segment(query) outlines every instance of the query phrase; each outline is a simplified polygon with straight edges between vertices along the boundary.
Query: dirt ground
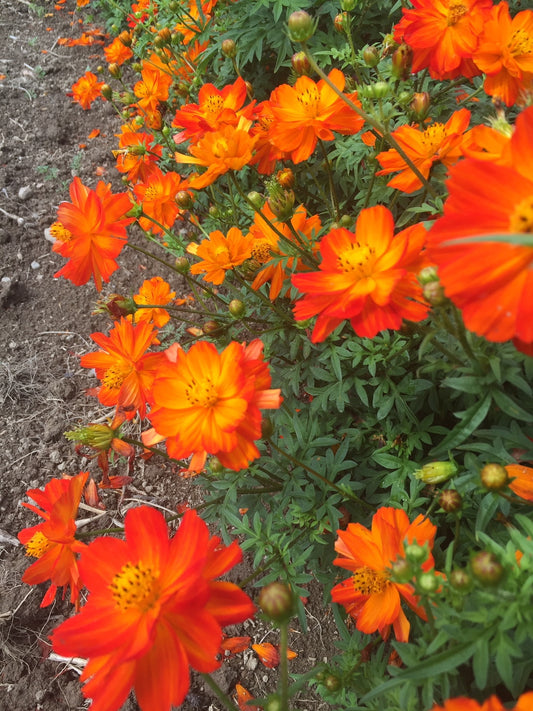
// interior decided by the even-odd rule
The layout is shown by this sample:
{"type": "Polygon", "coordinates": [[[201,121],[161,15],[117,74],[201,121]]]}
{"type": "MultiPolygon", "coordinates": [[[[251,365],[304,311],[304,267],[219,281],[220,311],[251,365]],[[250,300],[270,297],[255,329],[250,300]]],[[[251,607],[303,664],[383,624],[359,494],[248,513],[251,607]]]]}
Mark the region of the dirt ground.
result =
{"type": "MultiPolygon", "coordinates": [[[[29,562],[16,538],[18,531],[37,522],[34,515],[20,505],[28,488],[41,488],[53,477],[89,470],[98,478],[95,463],[77,455],[62,433],[82,423],[93,422],[105,416],[97,401],[84,393],[97,383],[88,371],[79,367],[79,355],[94,349],[88,334],[109,328],[104,317],[90,315],[97,296],[93,283],[80,288],[53,276],[64,261],[52,251],[44,233],[55,218],[57,204],[68,197],[68,187],[74,175],[93,188],[101,175],[118,189],[121,185],[111,152],[119,124],[110,106],[99,100],[86,112],[66,95],[72,85],[85,71],[103,63],[100,45],[68,47],[57,42],[61,37],[79,37],[82,29],[74,0],[55,7],[53,0],[2,0],[0,6],[0,101],[3,119],[0,126],[0,439],[3,451],[0,474],[0,708],[16,711],[61,711],[89,708],[81,695],[77,669],[49,658],[48,633],[73,611],[59,599],[50,607],[39,608],[46,586],[29,587],[19,580],[29,562]],[[100,136],[89,140],[91,130],[100,129],[100,136]]],[[[133,483],[124,490],[106,494],[107,524],[115,517],[122,519],[127,506],[153,502],[174,511],[177,505],[198,496],[192,484],[180,480],[158,463],[136,464],[133,483]]],[[[299,656],[289,664],[294,673],[303,673],[333,654],[334,626],[328,613],[324,614],[321,591],[312,589],[308,605],[309,634],[292,631],[289,645],[299,656]]],[[[250,649],[223,664],[215,678],[231,694],[238,681],[258,696],[272,689],[278,673],[261,665],[250,649]]],[[[128,252],[104,292],[135,293],[143,279],[159,273],[128,252]]],[[[221,708],[196,679],[182,708],[187,711],[221,708]]],[[[276,641],[275,634],[260,621],[250,621],[229,633],[252,636],[252,642],[276,641]]],[[[303,711],[320,711],[329,707],[307,691],[296,706],[303,711]]],[[[243,578],[250,572],[245,562],[236,575],[243,578]]],[[[133,698],[123,708],[130,711],[138,708],[133,698]]]]}

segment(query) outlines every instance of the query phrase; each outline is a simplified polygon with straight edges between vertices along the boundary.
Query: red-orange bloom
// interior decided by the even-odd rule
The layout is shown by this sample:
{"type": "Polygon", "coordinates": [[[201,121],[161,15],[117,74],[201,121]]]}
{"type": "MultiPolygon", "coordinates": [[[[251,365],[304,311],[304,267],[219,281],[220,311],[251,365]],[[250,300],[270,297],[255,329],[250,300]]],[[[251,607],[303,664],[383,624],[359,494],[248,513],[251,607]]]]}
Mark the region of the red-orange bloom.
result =
{"type": "Polygon", "coordinates": [[[120,66],[129,59],[133,57],[133,52],[130,47],[127,47],[117,36],[111,44],[104,48],[104,52],[107,62],[116,64],[120,66]]]}
{"type": "Polygon", "coordinates": [[[171,291],[168,283],[157,275],[149,280],[145,280],[139,290],[138,294],[134,295],[133,299],[139,307],[146,306],[145,308],[139,308],[135,313],[133,320],[137,323],[144,321],[150,322],[157,328],[161,328],[168,323],[170,319],[170,315],[164,307],[170,303],[175,299],[176,293],[171,291]]]}
{"type": "Polygon", "coordinates": [[[413,8],[402,8],[403,17],[394,29],[394,37],[397,42],[405,41],[413,50],[412,72],[416,72],[428,67],[431,76],[436,79],[451,79],[459,76],[472,77],[481,72],[472,62],[472,54],[476,50],[484,25],[490,14],[493,0],[411,0],[413,8]]]}
{"type": "Polygon", "coordinates": [[[118,267],[116,259],[127,242],[126,226],[131,223],[133,218],[128,218],[124,216],[131,208],[131,203],[127,193],[112,194],[110,187],[100,180],[95,191],[83,185],[78,177],[75,177],[70,187],[70,195],[72,203],[62,202],[58,209],[58,219],[65,230],[53,245],[53,250],[70,260],[54,275],[65,277],[77,285],[85,284],[93,276],[97,290],[101,290],[103,281],[108,282],[110,276],[118,267]]]}
{"type": "Polygon", "coordinates": [[[516,495],[526,500],[533,502],[533,468],[518,464],[509,464],[505,468],[510,478],[509,487],[516,495]]]}
{"type": "MultiPolygon", "coordinates": [[[[289,152],[294,163],[298,163],[307,159],[313,152],[319,139],[323,141],[334,139],[334,131],[346,135],[355,134],[360,130],[364,122],[357,112],[349,107],[323,79],[316,83],[307,76],[300,76],[294,86],[284,84],[274,89],[269,100],[273,118],[269,133],[271,142],[282,151],[289,152]]],[[[344,91],[345,78],[342,72],[334,68],[327,76],[340,93],[344,91]]],[[[357,99],[357,91],[346,96],[360,108],[360,103],[357,99]]]]}
{"type": "Polygon", "coordinates": [[[187,190],[188,184],[178,173],[171,171],[163,173],[159,167],[154,165],[145,181],[135,185],[134,190],[135,196],[142,205],[144,215],[139,218],[139,224],[145,230],[149,230],[156,234],[164,234],[164,228],[170,229],[180,213],[180,209],[175,200],[177,193],[181,190],[187,190]]]}
{"type": "Polygon", "coordinates": [[[194,189],[201,189],[210,185],[221,175],[231,170],[240,170],[252,160],[254,146],[259,137],[250,135],[251,122],[241,116],[237,126],[226,125],[217,131],[208,132],[197,144],[189,148],[190,156],[176,152],[175,159],[177,163],[187,163],[207,167],[207,171],[200,175],[194,175],[189,180],[189,186],[194,189]]]}
{"type": "Polygon", "coordinates": [[[165,359],[163,353],[146,353],[154,341],[156,334],[151,323],[143,321],[136,325],[121,317],[108,336],[102,333],[91,333],[92,340],[103,349],[83,356],[80,361],[82,367],[93,368],[102,384],[90,393],[96,395],[101,403],[108,406],[116,406],[128,419],[132,419],[138,411],[140,417],[145,417],[147,398],[158,365],[165,359]]]}
{"type": "Polygon", "coordinates": [[[54,478],[42,489],[30,489],[27,493],[41,508],[25,502],[22,504],[44,519],[43,523],[24,529],[18,534],[19,541],[26,546],[26,555],[39,559],[24,572],[22,578],[23,582],[33,585],[50,580],[51,584],[41,603],[41,608],[53,603],[58,586],[64,586],[63,596],[69,586],[71,603],[78,603],[81,586],[78,568],[77,555],[85,548],[85,544],[75,540],[76,525],[75,520],[84,487],[88,477],[88,472],[83,472],[71,478],[60,479],[54,478]]]}
{"type": "Polygon", "coordinates": [[[314,251],[314,239],[322,227],[319,216],[315,215],[308,218],[306,209],[302,204],[296,209],[290,221],[291,226],[278,220],[275,216],[267,203],[262,209],[262,213],[278,231],[277,232],[263,219],[259,213],[255,213],[254,222],[250,229],[250,234],[253,238],[252,259],[263,267],[257,274],[251,286],[257,290],[265,283],[270,282],[269,296],[272,301],[279,296],[284,285],[288,281],[289,273],[297,267],[299,271],[305,271],[306,268],[302,261],[292,256],[281,259],[287,249],[287,244],[297,244],[294,232],[300,235],[302,243],[307,247],[310,253],[314,251]],[[282,233],[286,240],[284,244],[278,233],[282,233]],[[281,258],[273,259],[274,254],[281,258]]]}
{"type": "Polygon", "coordinates": [[[449,195],[444,207],[444,216],[434,223],[428,235],[428,249],[431,260],[437,265],[440,279],[446,294],[461,310],[465,324],[468,329],[493,341],[502,342],[515,337],[525,344],[533,344],[533,247],[497,241],[497,235],[530,235],[533,231],[533,108],[529,108],[517,117],[515,131],[510,140],[511,165],[497,165],[486,160],[466,159],[451,169],[447,186],[449,195]],[[473,242],[463,241],[468,236],[495,236],[489,241],[473,242]]]}
{"type": "Polygon", "coordinates": [[[511,19],[507,2],[501,2],[493,7],[490,19],[485,25],[480,44],[473,58],[475,63],[485,75],[484,90],[490,96],[498,97],[508,106],[515,104],[523,92],[533,91],[533,10],[524,10],[511,19]]]}
{"type": "Polygon", "coordinates": [[[263,344],[258,339],[246,346],[233,341],[220,355],[212,343],[196,342],[187,353],[179,347],[171,349],[167,361],[159,368],[152,388],[153,406],[149,417],[157,433],[167,438],[166,447],[171,457],[181,459],[194,455],[190,470],[197,471],[202,468],[208,453],[216,455],[223,465],[234,470],[241,470],[260,455],[254,441],[261,437],[261,408],[279,408],[281,401],[279,389],[270,389],[271,380],[267,365],[263,360],[263,344]]]}
{"type": "Polygon", "coordinates": [[[127,125],[122,127],[123,131],[119,138],[119,149],[112,152],[117,159],[117,170],[121,173],[125,174],[130,182],[135,183],[142,181],[147,181],[150,175],[153,171],[162,155],[162,149],[161,145],[156,143],[153,135],[145,132],[138,132],[131,130],[127,125]]]}
{"type": "Polygon", "coordinates": [[[73,100],[81,105],[84,110],[90,109],[92,102],[97,98],[101,96],[101,89],[104,85],[104,82],[99,82],[95,74],[89,71],[87,71],[71,88],[73,100]]]}
{"type": "Polygon", "coordinates": [[[429,308],[424,302],[416,274],[423,265],[421,253],[427,233],[421,223],[395,234],[392,213],[382,205],[360,211],[357,221],[355,234],[343,228],[334,229],[319,242],[322,261],[319,267],[320,271],[293,275],[292,283],[306,295],[294,305],[295,320],[304,320],[318,315],[312,336],[312,342],[320,342],[348,318],[357,335],[371,338],[384,329],[399,329],[404,319],[416,322],[423,320],[429,308]]]}
{"type": "MultiPolygon", "coordinates": [[[[443,705],[434,705],[430,711],[506,711],[507,707],[503,705],[497,696],[493,695],[482,703],[466,697],[458,697],[445,701],[443,705]]],[[[533,706],[533,692],[526,692],[520,696],[515,705],[508,711],[529,711],[533,706]]]]}
{"type": "MultiPolygon", "coordinates": [[[[464,139],[463,135],[468,126],[471,112],[466,109],[462,109],[453,113],[446,124],[434,123],[421,130],[417,127],[404,124],[394,131],[392,135],[423,176],[428,180],[433,164],[440,163],[447,166],[453,165],[462,157],[461,144],[464,139]]],[[[382,168],[376,175],[387,175],[391,173],[400,171],[398,175],[391,179],[386,185],[410,194],[424,185],[411,169],[395,148],[377,154],[377,159],[382,168]]]]}
{"type": "Polygon", "coordinates": [[[86,682],[82,693],[92,699],[92,711],[117,711],[125,701],[133,686],[142,711],[167,711],[183,702],[189,688],[189,666],[201,672],[212,672],[222,664],[217,658],[220,647],[223,626],[240,622],[254,614],[254,604],[235,584],[215,580],[241,561],[242,554],[238,545],[223,546],[218,537],[210,537],[207,526],[193,510],[186,511],[176,534],[171,539],[163,514],[149,507],[142,506],[126,512],[124,540],[107,537],[98,538],[86,548],[79,563],[82,580],[90,592],[88,601],[79,614],[69,619],[53,631],[52,640],[54,650],[63,655],[89,658],[80,680],[86,682]]]}
{"type": "Polygon", "coordinates": [[[160,102],[168,100],[169,94],[169,90],[172,83],[172,76],[167,67],[161,67],[161,61],[156,55],[152,55],[148,60],[143,61],[143,66],[141,74],[142,79],[134,85],[134,93],[139,99],[138,104],[140,108],[150,114],[156,111],[160,102]]]}
{"type": "MultiPolygon", "coordinates": [[[[411,523],[403,510],[382,506],[373,517],[371,531],[358,523],[349,523],[347,529],[337,531],[339,537],[335,544],[335,549],[340,556],[334,560],[334,564],[351,571],[352,576],[332,589],[332,601],[342,604],[350,615],[355,619],[357,629],[368,634],[378,631],[385,640],[389,636],[391,624],[397,640],[403,642],[408,641],[410,624],[401,606],[402,597],[417,615],[426,620],[425,612],[419,605],[419,600],[414,594],[414,587],[409,583],[395,583],[390,578],[390,569],[394,562],[405,557],[404,543],[423,545],[427,542],[431,551],[437,528],[421,514],[411,523]]],[[[431,553],[422,567],[426,571],[434,567],[431,553]]]]}
{"type": "Polygon", "coordinates": [[[202,240],[200,244],[191,243],[186,250],[203,260],[191,266],[190,270],[192,274],[198,274],[205,273],[204,279],[209,282],[218,285],[223,282],[227,271],[238,266],[251,257],[253,240],[250,236],[242,234],[241,230],[236,227],[231,227],[226,236],[220,231],[211,232],[207,239],[202,240]]]}
{"type": "MultiPolygon", "coordinates": [[[[174,136],[174,140],[177,144],[190,139],[194,144],[208,132],[217,130],[226,125],[237,125],[241,109],[246,99],[246,84],[242,78],[238,77],[234,83],[226,86],[221,90],[217,89],[213,84],[204,84],[198,93],[198,104],[191,103],[184,106],[176,112],[172,125],[185,130],[174,136]]],[[[248,119],[254,105],[250,105],[246,113],[248,119]]]]}

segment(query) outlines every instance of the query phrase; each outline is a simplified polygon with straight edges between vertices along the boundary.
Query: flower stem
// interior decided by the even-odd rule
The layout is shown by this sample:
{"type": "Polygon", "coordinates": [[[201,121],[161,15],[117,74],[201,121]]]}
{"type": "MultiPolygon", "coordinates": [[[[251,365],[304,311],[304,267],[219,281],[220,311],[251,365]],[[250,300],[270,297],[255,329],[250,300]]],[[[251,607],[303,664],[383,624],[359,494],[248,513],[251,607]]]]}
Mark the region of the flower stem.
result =
{"type": "Polygon", "coordinates": [[[239,711],[238,707],[233,703],[229,697],[225,694],[217,683],[213,679],[210,675],[205,673],[199,672],[200,676],[203,680],[210,688],[224,707],[230,711],[239,711]]]}
{"type": "Polygon", "coordinates": [[[279,684],[280,706],[281,711],[288,711],[289,708],[288,703],[288,693],[289,689],[288,678],[288,661],[287,657],[288,645],[288,622],[287,620],[280,623],[280,667],[279,665],[280,673],[279,684]]]}

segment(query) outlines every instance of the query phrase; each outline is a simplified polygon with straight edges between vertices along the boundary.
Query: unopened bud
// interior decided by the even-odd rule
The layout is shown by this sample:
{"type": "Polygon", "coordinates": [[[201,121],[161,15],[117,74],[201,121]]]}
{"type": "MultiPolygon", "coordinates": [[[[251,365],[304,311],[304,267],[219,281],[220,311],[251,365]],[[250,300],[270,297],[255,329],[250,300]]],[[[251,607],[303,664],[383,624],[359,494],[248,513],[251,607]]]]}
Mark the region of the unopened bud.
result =
{"type": "Polygon", "coordinates": [[[428,558],[429,554],[428,545],[421,545],[415,542],[405,545],[405,557],[408,562],[414,565],[419,566],[425,562],[428,558]]]}
{"type": "Polygon", "coordinates": [[[496,491],[505,488],[509,482],[509,475],[505,468],[501,465],[493,463],[489,463],[482,468],[480,475],[481,481],[484,487],[490,490],[496,491]]]}
{"type": "Polygon", "coordinates": [[[258,601],[259,608],[272,620],[276,622],[282,622],[288,620],[294,613],[294,597],[292,592],[288,585],[280,582],[274,582],[267,585],[261,590],[258,601]]]}
{"type": "Polygon", "coordinates": [[[496,585],[502,579],[504,571],[502,565],[494,553],[487,551],[480,551],[472,556],[470,564],[473,575],[478,581],[487,585],[496,585]]]}
{"type": "Polygon", "coordinates": [[[451,462],[432,462],[425,465],[420,469],[414,472],[415,477],[423,481],[428,484],[436,484],[444,482],[451,478],[453,475],[457,473],[457,468],[455,464],[451,462]]]}
{"type": "Polygon", "coordinates": [[[462,592],[468,592],[472,587],[473,582],[471,577],[467,571],[463,569],[456,569],[450,573],[449,578],[450,585],[455,589],[462,592]]]}
{"type": "Polygon", "coordinates": [[[221,473],[224,469],[224,467],[220,461],[217,457],[214,456],[209,459],[209,467],[212,473],[218,474],[221,473]]]}
{"type": "Polygon", "coordinates": [[[404,81],[408,79],[411,72],[411,68],[413,55],[413,50],[407,44],[403,43],[393,52],[392,59],[392,75],[397,79],[404,81]]]}
{"type": "Polygon", "coordinates": [[[171,30],[167,27],[165,27],[158,31],[157,37],[159,37],[165,43],[170,43],[172,39],[172,35],[171,30]]]}
{"type": "Polygon", "coordinates": [[[362,54],[363,60],[368,67],[376,67],[380,60],[378,51],[376,47],[372,46],[366,46],[363,50],[362,54]]]}
{"type": "Polygon", "coordinates": [[[183,275],[188,273],[190,269],[190,263],[186,257],[182,256],[175,259],[175,268],[178,273],[183,275]]]}
{"type": "Polygon", "coordinates": [[[425,119],[428,113],[430,106],[431,101],[430,96],[428,92],[416,92],[413,96],[410,107],[417,119],[421,121],[425,119]]]}
{"type": "Polygon", "coordinates": [[[294,71],[298,76],[309,75],[311,71],[311,66],[309,61],[303,50],[294,54],[291,59],[291,65],[294,71]]]}
{"type": "Polygon", "coordinates": [[[439,588],[440,582],[434,572],[426,572],[419,575],[416,582],[416,592],[423,594],[427,594],[435,592],[439,588]]]}
{"type": "Polygon", "coordinates": [[[293,214],[293,208],[295,200],[295,196],[293,190],[284,190],[280,193],[272,196],[268,198],[268,204],[273,213],[281,222],[285,222],[289,221],[293,214]]]}
{"type": "Polygon", "coordinates": [[[101,93],[104,98],[108,101],[112,99],[113,93],[112,88],[109,84],[104,84],[101,88],[101,93]]]}
{"type": "Polygon", "coordinates": [[[118,38],[123,45],[127,47],[130,47],[132,43],[132,38],[129,32],[127,31],[122,31],[118,36],[118,38]]]}
{"type": "Polygon", "coordinates": [[[445,489],[447,490],[442,490],[439,496],[438,502],[440,506],[444,511],[448,513],[452,513],[457,511],[461,509],[462,505],[462,498],[460,494],[457,490],[451,489],[445,489]]]}
{"type": "Polygon", "coordinates": [[[423,286],[423,295],[427,302],[433,306],[439,306],[446,302],[446,297],[444,289],[442,285],[439,281],[434,281],[428,283],[423,286]]]}
{"type": "Polygon", "coordinates": [[[294,187],[295,181],[295,177],[293,171],[289,168],[282,168],[276,175],[276,179],[279,185],[286,189],[290,189],[294,187]]]}
{"type": "Polygon", "coordinates": [[[396,583],[406,583],[412,580],[414,573],[412,566],[405,558],[399,558],[390,565],[390,572],[391,580],[396,583]]]}
{"type": "Polygon", "coordinates": [[[183,210],[190,210],[193,205],[194,201],[192,196],[187,190],[181,190],[177,192],[175,200],[179,208],[183,210]]]}
{"type": "Polygon", "coordinates": [[[291,41],[296,42],[304,42],[311,38],[315,31],[315,23],[310,15],[306,11],[298,10],[291,14],[288,19],[288,30],[291,41]]]}
{"type": "Polygon", "coordinates": [[[342,686],[341,680],[335,675],[331,674],[327,674],[324,679],[324,684],[329,692],[334,692],[340,690],[342,686]]]}
{"type": "Polygon", "coordinates": [[[341,0],[341,9],[344,11],[350,11],[354,10],[357,4],[358,0],[341,0]]]}
{"type": "Polygon", "coordinates": [[[228,306],[228,311],[234,318],[239,319],[245,314],[246,308],[244,302],[238,299],[233,299],[228,306]]]}
{"type": "Polygon", "coordinates": [[[264,199],[262,195],[256,191],[250,191],[247,196],[248,200],[253,206],[256,210],[260,210],[263,206],[264,202],[264,199]]]}
{"type": "Polygon", "coordinates": [[[121,70],[120,66],[116,63],[110,63],[108,66],[108,70],[111,75],[115,78],[120,78],[122,73],[121,70]]]}
{"type": "Polygon", "coordinates": [[[229,58],[235,58],[237,53],[236,42],[232,39],[225,39],[222,43],[221,50],[224,55],[229,58]]]}
{"type": "Polygon", "coordinates": [[[343,12],[336,15],[334,19],[334,27],[337,32],[342,33],[348,33],[350,25],[350,21],[349,16],[347,12],[343,12]]]}
{"type": "Polygon", "coordinates": [[[221,324],[214,320],[207,320],[202,327],[202,331],[207,335],[213,335],[219,333],[221,329],[221,324]]]}
{"type": "Polygon", "coordinates": [[[437,269],[433,266],[429,266],[421,270],[418,275],[418,280],[422,286],[431,282],[438,282],[439,280],[437,269]]]}

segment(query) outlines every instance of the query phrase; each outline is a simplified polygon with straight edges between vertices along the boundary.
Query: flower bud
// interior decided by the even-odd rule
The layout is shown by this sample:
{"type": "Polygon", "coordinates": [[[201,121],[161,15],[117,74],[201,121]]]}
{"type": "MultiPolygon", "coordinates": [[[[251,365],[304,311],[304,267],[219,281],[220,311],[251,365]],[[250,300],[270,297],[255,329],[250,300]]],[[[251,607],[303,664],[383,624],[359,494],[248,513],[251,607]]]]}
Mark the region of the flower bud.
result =
{"type": "Polygon", "coordinates": [[[508,485],[509,479],[508,473],[504,467],[498,464],[490,463],[483,467],[480,474],[481,481],[484,487],[490,490],[497,491],[503,489],[508,485]]]}
{"type": "Polygon", "coordinates": [[[216,218],[220,217],[220,212],[219,208],[215,205],[211,205],[208,210],[209,216],[216,219],[216,218]]]}
{"type": "Polygon", "coordinates": [[[262,195],[256,191],[250,191],[247,196],[248,200],[253,206],[256,210],[260,210],[263,206],[264,202],[264,199],[262,195]]]}
{"type": "Polygon", "coordinates": [[[97,301],[93,314],[108,314],[112,319],[117,320],[124,316],[135,313],[138,309],[133,297],[125,297],[118,294],[110,294],[109,296],[103,297],[97,301]]]}
{"type": "Polygon", "coordinates": [[[414,565],[419,566],[425,562],[428,558],[429,554],[428,545],[421,545],[415,542],[405,545],[405,557],[408,562],[414,565]]]}
{"type": "Polygon", "coordinates": [[[121,70],[120,66],[116,63],[110,63],[108,66],[108,70],[111,75],[115,78],[120,78],[122,73],[121,70]]]}
{"type": "Polygon", "coordinates": [[[344,11],[349,11],[347,12],[354,10],[357,4],[358,0],[341,0],[341,9],[344,11]]]}
{"type": "Polygon", "coordinates": [[[283,190],[278,193],[268,198],[268,204],[273,213],[280,221],[285,222],[289,221],[293,214],[293,209],[295,200],[295,196],[293,190],[283,190]]]}
{"type": "Polygon", "coordinates": [[[202,330],[205,335],[214,335],[220,332],[222,327],[220,323],[214,320],[208,320],[202,325],[202,330]]]}
{"type": "Polygon", "coordinates": [[[113,94],[112,87],[108,84],[104,84],[101,88],[101,93],[104,98],[108,101],[112,99],[113,94]]]}
{"type": "Polygon", "coordinates": [[[269,417],[264,417],[261,423],[261,435],[263,439],[270,439],[274,431],[273,423],[269,417]]]}
{"type": "Polygon", "coordinates": [[[214,456],[209,459],[209,467],[212,473],[218,474],[222,472],[224,469],[224,467],[220,461],[217,457],[214,456]]]}
{"type": "Polygon", "coordinates": [[[457,511],[461,509],[462,505],[462,498],[459,492],[453,489],[447,489],[441,491],[438,500],[439,505],[444,511],[448,513],[452,513],[457,511]]]}
{"type": "Polygon", "coordinates": [[[444,289],[440,282],[431,282],[423,286],[423,295],[427,302],[433,306],[440,306],[446,302],[446,297],[444,289]]]}
{"type": "Polygon", "coordinates": [[[183,256],[175,259],[175,268],[178,273],[184,275],[188,273],[190,268],[190,263],[186,257],[183,256]]]}
{"type": "Polygon", "coordinates": [[[450,585],[455,589],[462,592],[468,592],[472,588],[473,582],[471,577],[467,571],[463,569],[456,569],[450,573],[449,578],[450,585]]]}
{"type": "Polygon", "coordinates": [[[420,469],[414,472],[415,477],[429,484],[438,484],[446,481],[458,472],[455,464],[451,462],[432,462],[425,465],[420,469]]]}
{"type": "Polygon", "coordinates": [[[190,88],[188,84],[184,82],[179,82],[176,88],[176,92],[180,97],[184,98],[188,97],[190,92],[190,88]]]}
{"type": "Polygon", "coordinates": [[[349,229],[353,227],[355,222],[355,218],[351,215],[343,214],[339,220],[339,224],[341,227],[349,229]]]}
{"type": "Polygon", "coordinates": [[[246,309],[245,305],[241,300],[237,299],[233,299],[228,306],[228,311],[234,318],[239,319],[245,314],[246,309]]]}
{"type": "Polygon", "coordinates": [[[426,267],[420,271],[417,278],[421,285],[424,285],[431,282],[438,282],[439,280],[437,270],[434,266],[426,267]]]}
{"type": "Polygon", "coordinates": [[[333,692],[340,690],[342,686],[341,680],[335,675],[331,674],[327,674],[325,677],[323,682],[328,691],[333,692]]]}
{"type": "Polygon", "coordinates": [[[411,68],[413,55],[413,49],[404,43],[403,43],[393,52],[392,59],[392,76],[402,81],[406,81],[408,79],[411,72],[411,68]]]}
{"type": "Polygon", "coordinates": [[[310,15],[306,11],[298,10],[291,14],[288,19],[288,30],[291,41],[296,42],[304,42],[310,39],[313,35],[316,28],[315,23],[310,15]]]}
{"type": "Polygon", "coordinates": [[[289,586],[280,582],[274,582],[267,585],[261,590],[258,601],[258,605],[265,615],[275,622],[282,622],[288,620],[294,613],[294,596],[289,586]]]}
{"type": "Polygon", "coordinates": [[[181,190],[177,192],[175,200],[179,208],[183,210],[189,210],[192,208],[194,201],[192,196],[187,190],[181,190]]]}
{"type": "Polygon", "coordinates": [[[130,47],[132,43],[132,38],[129,32],[127,31],[122,31],[118,36],[118,38],[123,45],[127,47],[130,47]]]}
{"type": "Polygon", "coordinates": [[[425,119],[428,113],[430,106],[431,101],[430,96],[428,92],[416,92],[413,96],[410,107],[414,114],[417,119],[421,121],[425,119]]]}
{"type": "Polygon", "coordinates": [[[221,50],[224,55],[229,58],[235,58],[237,53],[236,42],[232,39],[225,39],[222,43],[221,50]]]}
{"type": "Polygon", "coordinates": [[[289,168],[285,168],[278,171],[276,175],[276,179],[279,185],[284,188],[289,189],[293,188],[295,183],[295,179],[293,171],[289,168]]]}
{"type": "Polygon", "coordinates": [[[337,32],[342,33],[347,33],[349,30],[350,22],[349,17],[347,12],[342,12],[337,15],[334,19],[334,27],[337,32]]]}
{"type": "Polygon", "coordinates": [[[168,27],[164,27],[157,33],[157,37],[158,37],[166,44],[170,43],[172,39],[172,35],[171,31],[168,27]]]}
{"type": "Polygon", "coordinates": [[[401,106],[405,106],[410,103],[413,97],[413,94],[409,91],[404,90],[400,92],[397,96],[397,101],[401,106]]]}
{"type": "Polygon", "coordinates": [[[375,46],[366,46],[363,50],[362,54],[364,63],[369,67],[376,67],[380,60],[379,53],[375,46]]]}
{"type": "Polygon", "coordinates": [[[423,594],[429,594],[434,592],[439,588],[440,582],[436,575],[434,571],[430,572],[425,572],[420,574],[417,579],[416,585],[416,589],[418,593],[423,594]]]}
{"type": "Polygon", "coordinates": [[[411,581],[414,575],[414,570],[410,563],[404,558],[399,558],[390,565],[390,575],[393,582],[402,584],[411,581]]]}
{"type": "Polygon", "coordinates": [[[475,578],[480,582],[486,585],[495,585],[499,583],[503,576],[504,571],[502,565],[494,553],[487,551],[480,551],[472,556],[470,563],[472,572],[475,578]]]}
{"type": "Polygon", "coordinates": [[[298,76],[309,75],[311,71],[311,66],[309,61],[303,50],[294,54],[291,59],[291,65],[294,71],[298,76]]]}
{"type": "Polygon", "coordinates": [[[68,431],[63,434],[67,440],[74,441],[100,451],[109,451],[112,441],[115,437],[115,431],[109,425],[101,424],[91,424],[72,431],[68,431]]]}

